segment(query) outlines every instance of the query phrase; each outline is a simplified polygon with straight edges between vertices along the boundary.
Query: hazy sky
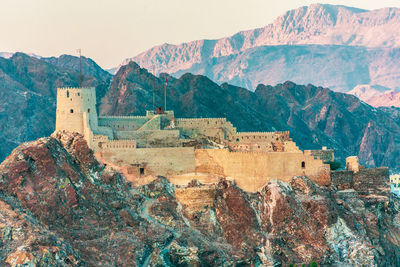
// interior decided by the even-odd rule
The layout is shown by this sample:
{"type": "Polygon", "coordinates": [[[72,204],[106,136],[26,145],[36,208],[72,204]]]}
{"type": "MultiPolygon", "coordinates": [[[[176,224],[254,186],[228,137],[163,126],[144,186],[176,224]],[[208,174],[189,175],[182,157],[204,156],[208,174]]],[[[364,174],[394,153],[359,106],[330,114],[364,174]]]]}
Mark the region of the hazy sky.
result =
{"type": "Polygon", "coordinates": [[[43,56],[57,56],[61,54],[76,54],[76,49],[81,48],[84,55],[92,58],[100,65],[105,68],[110,68],[116,66],[124,59],[135,55],[156,45],[167,43],[175,44],[198,39],[213,39],[231,35],[239,31],[265,26],[287,10],[314,3],[323,3],[338,4],[368,9],[375,9],[385,7],[400,7],[400,0],[368,0],[348,1],[334,0],[330,1],[284,0],[139,0],[0,0],[0,51],[11,52],[19,51],[30,52],[43,56]]]}

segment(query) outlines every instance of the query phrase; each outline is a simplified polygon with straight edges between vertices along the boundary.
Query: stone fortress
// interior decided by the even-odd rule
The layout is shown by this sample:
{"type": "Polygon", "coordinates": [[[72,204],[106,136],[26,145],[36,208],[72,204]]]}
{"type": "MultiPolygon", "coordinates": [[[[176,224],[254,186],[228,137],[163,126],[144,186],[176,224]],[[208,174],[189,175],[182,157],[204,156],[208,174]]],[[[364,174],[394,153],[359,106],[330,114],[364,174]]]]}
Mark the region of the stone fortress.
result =
{"type": "Polygon", "coordinates": [[[205,184],[217,182],[220,177],[227,177],[233,180],[244,190],[254,192],[260,189],[271,179],[290,181],[293,176],[305,175],[320,185],[331,185],[331,174],[329,162],[334,160],[333,150],[326,149],[301,151],[290,137],[288,132],[240,132],[228,121],[224,118],[201,118],[195,119],[175,118],[173,111],[165,111],[161,108],[147,112],[146,116],[98,116],[96,110],[96,97],[94,88],[58,88],[57,95],[56,132],[64,130],[77,132],[82,134],[99,160],[116,168],[123,172],[129,180],[136,182],[146,181],[146,177],[160,175],[166,176],[173,184],[184,185],[195,179],[205,184]]]}

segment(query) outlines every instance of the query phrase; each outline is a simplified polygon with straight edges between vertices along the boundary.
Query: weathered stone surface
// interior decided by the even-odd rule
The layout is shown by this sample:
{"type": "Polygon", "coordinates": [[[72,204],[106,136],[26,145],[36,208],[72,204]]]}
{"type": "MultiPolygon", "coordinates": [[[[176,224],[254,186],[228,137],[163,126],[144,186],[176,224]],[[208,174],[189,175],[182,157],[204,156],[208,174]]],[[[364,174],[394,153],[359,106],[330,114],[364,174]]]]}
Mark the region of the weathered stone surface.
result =
{"type": "Polygon", "coordinates": [[[335,187],[318,186],[306,177],[295,177],[291,182],[271,181],[258,193],[246,193],[231,181],[223,180],[212,186],[192,182],[185,193],[185,187],[174,188],[166,178],[158,177],[147,185],[133,187],[117,172],[98,163],[80,135],[68,133],[59,133],[54,136],[23,144],[15,150],[0,166],[0,266],[13,266],[18,263],[60,266],[178,266],[223,266],[242,265],[246,266],[267,265],[309,264],[314,261],[325,266],[337,265],[396,266],[400,264],[400,200],[384,190],[377,190],[368,198],[360,196],[356,191],[336,191],[335,187]]]}

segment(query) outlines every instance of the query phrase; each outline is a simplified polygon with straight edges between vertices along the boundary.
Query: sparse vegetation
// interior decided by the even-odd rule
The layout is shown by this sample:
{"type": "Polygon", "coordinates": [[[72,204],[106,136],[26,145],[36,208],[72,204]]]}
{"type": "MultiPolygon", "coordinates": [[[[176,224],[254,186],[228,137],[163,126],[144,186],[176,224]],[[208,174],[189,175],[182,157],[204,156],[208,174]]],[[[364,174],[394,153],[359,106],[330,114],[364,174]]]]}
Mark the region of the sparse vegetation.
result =
{"type": "Polygon", "coordinates": [[[333,170],[337,170],[341,168],[341,163],[337,161],[331,161],[327,163],[330,165],[330,169],[333,170]]]}

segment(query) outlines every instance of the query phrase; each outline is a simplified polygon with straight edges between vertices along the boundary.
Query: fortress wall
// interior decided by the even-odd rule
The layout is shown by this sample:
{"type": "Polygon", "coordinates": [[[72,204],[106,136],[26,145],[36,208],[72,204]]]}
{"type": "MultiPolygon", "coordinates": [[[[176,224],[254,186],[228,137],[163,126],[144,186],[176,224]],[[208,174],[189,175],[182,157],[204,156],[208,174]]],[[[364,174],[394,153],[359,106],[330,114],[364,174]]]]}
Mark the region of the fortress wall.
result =
{"type": "Polygon", "coordinates": [[[103,159],[107,162],[111,162],[114,164],[121,166],[125,165],[127,166],[134,165],[143,166],[145,170],[146,175],[164,175],[187,173],[194,172],[195,168],[195,155],[193,147],[171,147],[167,148],[144,148],[121,150],[116,151],[110,150],[101,151],[100,154],[103,159]]]}
{"type": "Polygon", "coordinates": [[[99,125],[99,126],[103,126],[110,127],[115,130],[136,130],[143,126],[149,119],[147,117],[141,116],[128,116],[124,117],[120,116],[115,116],[117,117],[99,117],[98,121],[99,125]]]}
{"type": "Polygon", "coordinates": [[[371,168],[369,169],[365,168],[359,169],[359,171],[354,173],[353,177],[354,185],[354,189],[362,194],[366,195],[370,194],[370,190],[372,192],[377,189],[382,189],[384,190],[390,188],[389,168],[385,167],[381,167],[379,168],[371,168]]]}
{"type": "Polygon", "coordinates": [[[232,142],[235,143],[262,143],[260,144],[267,143],[283,141],[291,141],[290,137],[289,136],[289,132],[237,132],[235,136],[233,136],[232,142]]]}
{"type": "Polygon", "coordinates": [[[240,187],[247,191],[256,191],[261,188],[271,179],[277,179],[285,181],[290,181],[294,175],[305,175],[309,177],[315,182],[322,185],[326,185],[330,183],[329,165],[323,164],[321,160],[317,160],[300,152],[280,152],[262,153],[230,152],[225,149],[198,149],[196,152],[196,172],[209,173],[232,177],[240,187]],[[305,168],[302,168],[302,161],[305,165],[305,168]]]}
{"type": "Polygon", "coordinates": [[[331,171],[331,180],[333,185],[334,185],[340,190],[350,189],[353,188],[353,171],[344,170],[341,170],[337,171],[331,171]]]}
{"type": "Polygon", "coordinates": [[[307,154],[314,156],[314,158],[318,158],[322,160],[324,162],[333,162],[334,160],[334,150],[332,149],[322,149],[320,150],[305,150],[304,153],[307,154]]]}
{"type": "Polygon", "coordinates": [[[297,146],[295,142],[291,141],[285,141],[284,144],[284,151],[287,152],[299,152],[300,150],[298,146],[297,146]]]}
{"type": "Polygon", "coordinates": [[[180,118],[175,120],[175,123],[176,127],[180,127],[195,128],[199,127],[204,128],[202,127],[211,128],[220,127],[226,124],[226,118],[180,118]]]}
{"type": "Polygon", "coordinates": [[[143,125],[137,130],[143,131],[141,130],[160,130],[161,128],[161,117],[158,115],[156,115],[149,120],[143,125]]]}
{"type": "Polygon", "coordinates": [[[301,152],[299,148],[297,147],[295,142],[291,141],[268,142],[263,140],[261,141],[256,140],[255,142],[244,143],[240,143],[234,142],[235,143],[230,143],[229,146],[233,151],[250,152],[272,152],[276,151],[285,152],[301,152]]]}
{"type": "Polygon", "coordinates": [[[236,133],[236,128],[228,121],[224,118],[202,118],[200,119],[176,119],[175,124],[177,129],[181,130],[182,134],[190,136],[202,135],[216,138],[221,139],[230,140],[236,133]]]}
{"type": "Polygon", "coordinates": [[[94,134],[96,135],[100,135],[108,137],[108,139],[113,140],[114,138],[114,136],[112,128],[109,127],[99,126],[92,129],[94,134]]]}
{"type": "Polygon", "coordinates": [[[100,147],[101,151],[105,151],[109,150],[112,151],[116,150],[117,152],[121,150],[126,150],[135,149],[136,147],[136,141],[134,140],[109,140],[111,141],[101,142],[99,144],[99,149],[100,147]]]}
{"type": "Polygon", "coordinates": [[[119,131],[115,132],[116,139],[125,140],[136,140],[138,147],[163,147],[180,146],[181,143],[179,137],[179,130],[153,130],[151,131],[119,131]]]}

